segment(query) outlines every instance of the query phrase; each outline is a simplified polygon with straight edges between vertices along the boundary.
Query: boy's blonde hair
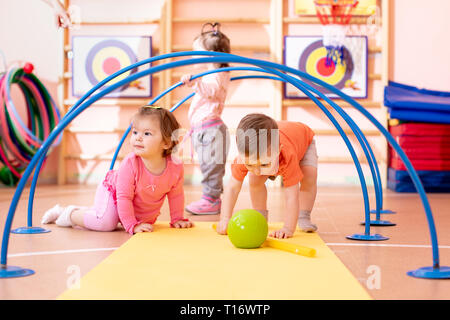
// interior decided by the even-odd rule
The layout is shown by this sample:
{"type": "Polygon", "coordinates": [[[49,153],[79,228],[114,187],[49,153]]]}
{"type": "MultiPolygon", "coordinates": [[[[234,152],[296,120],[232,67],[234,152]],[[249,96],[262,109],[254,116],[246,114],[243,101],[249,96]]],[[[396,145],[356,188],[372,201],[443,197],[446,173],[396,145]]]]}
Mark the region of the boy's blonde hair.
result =
{"type": "Polygon", "coordinates": [[[163,150],[163,156],[165,157],[169,156],[172,152],[173,148],[178,144],[178,140],[176,136],[177,130],[180,129],[180,125],[173,114],[168,110],[164,108],[153,106],[147,106],[140,107],[138,111],[133,115],[131,122],[147,117],[153,117],[157,118],[160,124],[160,129],[164,143],[170,144],[170,148],[163,150]]]}
{"type": "MultiPolygon", "coordinates": [[[[245,155],[245,157],[257,157],[254,159],[259,159],[261,154],[271,151],[271,143],[274,143],[273,139],[278,139],[278,126],[275,120],[261,113],[252,113],[254,114],[249,114],[242,118],[238,126],[236,136],[237,148],[239,153],[245,155]]],[[[278,143],[279,139],[274,142],[278,143]]]]}

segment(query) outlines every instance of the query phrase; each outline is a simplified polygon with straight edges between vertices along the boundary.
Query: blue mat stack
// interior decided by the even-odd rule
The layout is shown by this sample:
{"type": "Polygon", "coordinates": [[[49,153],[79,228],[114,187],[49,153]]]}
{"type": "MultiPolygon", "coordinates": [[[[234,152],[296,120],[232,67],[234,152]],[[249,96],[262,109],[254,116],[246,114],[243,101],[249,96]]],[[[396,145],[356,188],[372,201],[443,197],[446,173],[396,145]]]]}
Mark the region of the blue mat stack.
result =
{"type": "MultiPolygon", "coordinates": [[[[450,92],[443,92],[427,90],[392,82],[385,88],[384,103],[389,111],[390,116],[389,127],[390,132],[405,152],[416,170],[427,192],[450,192],[450,92]]],[[[398,192],[417,192],[403,163],[393,149],[389,148],[388,188],[398,192]]]]}

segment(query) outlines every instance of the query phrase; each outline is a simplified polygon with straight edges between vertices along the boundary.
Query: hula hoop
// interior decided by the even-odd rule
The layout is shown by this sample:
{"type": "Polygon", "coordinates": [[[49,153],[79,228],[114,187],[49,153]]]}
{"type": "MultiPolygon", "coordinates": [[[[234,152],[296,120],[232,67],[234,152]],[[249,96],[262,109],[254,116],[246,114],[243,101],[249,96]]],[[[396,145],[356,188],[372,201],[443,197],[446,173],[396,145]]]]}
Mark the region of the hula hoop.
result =
{"type": "MultiPolygon", "coordinates": [[[[14,186],[22,176],[21,172],[25,169],[37,151],[53,130],[61,119],[60,113],[56,104],[43,84],[35,75],[31,73],[32,65],[28,64],[23,68],[12,67],[3,74],[0,78],[0,162],[4,164],[0,171],[0,182],[9,186],[14,186]],[[20,89],[25,101],[26,110],[26,125],[23,121],[15,105],[11,96],[11,89],[12,85],[17,85],[20,89]]],[[[59,139],[54,146],[58,145],[61,139],[59,139]]]]}

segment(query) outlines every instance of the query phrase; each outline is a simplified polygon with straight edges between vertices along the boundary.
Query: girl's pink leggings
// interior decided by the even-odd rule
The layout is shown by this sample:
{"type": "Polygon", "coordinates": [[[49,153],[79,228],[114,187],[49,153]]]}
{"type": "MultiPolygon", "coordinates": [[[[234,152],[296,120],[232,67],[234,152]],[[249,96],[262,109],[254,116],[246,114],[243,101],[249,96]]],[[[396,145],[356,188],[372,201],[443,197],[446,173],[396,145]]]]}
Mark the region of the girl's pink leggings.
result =
{"type": "Polygon", "coordinates": [[[84,216],[84,224],[87,229],[98,231],[112,231],[116,229],[119,221],[117,207],[112,194],[101,182],[97,188],[95,197],[94,206],[87,210],[84,216]]]}

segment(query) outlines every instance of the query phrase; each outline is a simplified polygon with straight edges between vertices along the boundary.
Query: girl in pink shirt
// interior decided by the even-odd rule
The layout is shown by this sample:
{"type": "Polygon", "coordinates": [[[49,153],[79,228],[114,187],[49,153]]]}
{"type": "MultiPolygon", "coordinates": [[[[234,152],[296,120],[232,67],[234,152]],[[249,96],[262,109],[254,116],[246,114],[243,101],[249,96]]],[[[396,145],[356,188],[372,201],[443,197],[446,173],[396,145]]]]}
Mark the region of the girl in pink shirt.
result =
{"type": "Polygon", "coordinates": [[[122,162],[118,170],[108,171],[104,180],[97,188],[94,205],[92,208],[74,206],[62,207],[57,205],[46,212],[42,220],[43,224],[55,222],[58,226],[67,227],[78,226],[97,231],[114,231],[120,222],[128,233],[149,232],[153,231],[153,225],[160,214],[160,210],[167,195],[170,209],[171,226],[177,228],[188,228],[194,225],[183,216],[184,198],[183,180],[184,182],[183,164],[178,164],[172,160],[170,155],[177,142],[172,139],[174,131],[178,130],[180,126],[172,113],[165,109],[151,106],[144,106],[132,117],[132,131],[130,140],[133,151],[122,162]]]}
{"type": "MultiPolygon", "coordinates": [[[[190,204],[186,207],[186,211],[199,215],[220,213],[221,203],[220,197],[223,190],[223,177],[225,173],[226,160],[229,148],[229,136],[227,127],[221,119],[230,79],[229,72],[216,72],[191,81],[191,75],[185,75],[180,79],[184,84],[194,89],[195,94],[188,113],[191,129],[190,133],[192,144],[197,154],[202,174],[202,195],[201,199],[190,204]]],[[[219,30],[220,23],[206,23],[202,28],[202,33],[193,41],[193,50],[198,51],[212,51],[230,53],[230,42],[227,36],[219,30]]],[[[227,64],[217,64],[209,63],[206,67],[210,70],[229,66],[227,64]]]]}

